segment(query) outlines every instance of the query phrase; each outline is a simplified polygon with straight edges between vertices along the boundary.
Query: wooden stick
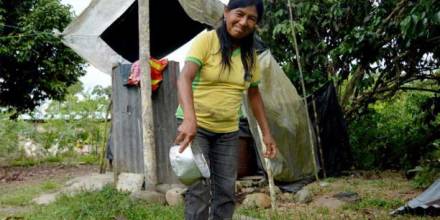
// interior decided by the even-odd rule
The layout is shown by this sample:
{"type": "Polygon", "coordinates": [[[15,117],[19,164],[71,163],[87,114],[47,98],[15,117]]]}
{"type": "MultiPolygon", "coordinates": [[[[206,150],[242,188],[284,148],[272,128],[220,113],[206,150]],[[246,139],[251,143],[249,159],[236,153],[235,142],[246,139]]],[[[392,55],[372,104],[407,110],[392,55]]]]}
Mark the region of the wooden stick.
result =
{"type": "Polygon", "coordinates": [[[106,164],[105,159],[107,151],[107,146],[109,141],[108,126],[108,119],[112,105],[112,101],[110,96],[110,102],[107,108],[106,114],[104,120],[104,131],[102,145],[101,153],[100,158],[100,172],[101,174],[105,173],[106,169],[106,164]]]}
{"type": "Polygon", "coordinates": [[[141,73],[140,94],[141,92],[142,124],[143,150],[144,161],[145,187],[147,190],[154,189],[158,182],[157,173],[156,148],[154,138],[154,133],[153,112],[151,96],[151,79],[149,62],[150,54],[150,31],[149,0],[138,0],[139,16],[139,61],[141,73]]]}
{"type": "Polygon", "coordinates": [[[314,171],[315,177],[318,182],[320,182],[318,175],[317,158],[315,154],[314,142],[312,132],[312,126],[310,122],[310,119],[308,109],[308,105],[306,97],[307,97],[306,92],[305,86],[300,57],[298,46],[296,38],[296,35],[293,23],[292,6],[290,0],[288,0],[288,4],[287,6],[289,11],[290,19],[290,24],[292,31],[292,35],[293,37],[297,63],[300,75],[301,83],[302,90],[304,103],[306,110],[306,117],[308,128],[309,138],[310,140],[311,152],[313,159],[314,171]]]}
{"type": "MultiPolygon", "coordinates": [[[[267,171],[268,178],[269,184],[269,191],[271,199],[271,206],[273,211],[277,210],[276,209],[276,199],[275,186],[270,161],[268,158],[264,158],[265,163],[267,171]]],[[[261,129],[258,124],[257,126],[259,138],[262,146],[262,151],[265,152],[266,152],[267,147],[263,141],[263,137],[262,134],[261,129]]]]}

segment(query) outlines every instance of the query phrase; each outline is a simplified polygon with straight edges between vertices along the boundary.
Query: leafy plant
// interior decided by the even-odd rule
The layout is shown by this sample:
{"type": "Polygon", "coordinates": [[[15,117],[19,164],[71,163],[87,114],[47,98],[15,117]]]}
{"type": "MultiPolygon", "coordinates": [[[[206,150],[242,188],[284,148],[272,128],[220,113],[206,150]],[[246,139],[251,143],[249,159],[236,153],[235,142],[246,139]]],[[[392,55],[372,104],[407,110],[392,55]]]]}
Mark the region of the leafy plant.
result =
{"type": "Polygon", "coordinates": [[[417,173],[412,182],[415,187],[420,188],[426,188],[431,185],[434,181],[440,178],[440,139],[433,144],[435,148],[432,153],[428,154],[426,158],[422,161],[421,165],[420,165],[422,169],[417,173]]]}
{"type": "Polygon", "coordinates": [[[25,112],[30,112],[47,99],[63,100],[68,87],[78,82],[78,78],[85,74],[83,60],[71,50],[62,44],[61,39],[53,34],[53,29],[62,30],[71,22],[73,16],[69,7],[61,4],[59,0],[32,0],[10,1],[1,0],[0,6],[0,106],[14,113],[10,116],[14,118],[25,112]]]}
{"type": "MultiPolygon", "coordinates": [[[[406,0],[377,1],[321,0],[304,1],[300,0],[291,0],[290,8],[293,13],[293,26],[289,24],[289,5],[284,1],[265,0],[267,10],[263,24],[259,33],[296,87],[300,89],[299,69],[296,62],[297,57],[295,51],[292,33],[296,34],[307,93],[302,95],[307,96],[328,81],[332,81],[337,86],[340,102],[348,121],[357,120],[358,116],[368,110],[368,105],[380,100],[385,100],[396,95],[398,91],[421,90],[429,91],[424,85],[434,84],[439,85],[440,74],[436,72],[439,68],[440,48],[440,2],[435,0],[410,1],[406,0]],[[415,87],[410,84],[416,81],[421,81],[420,86],[415,87]]],[[[438,90],[429,90],[433,93],[438,93],[438,90]]]]}
{"type": "Polygon", "coordinates": [[[66,100],[62,102],[52,101],[44,114],[38,113],[31,114],[31,120],[10,120],[7,113],[0,114],[0,120],[5,123],[0,123],[0,137],[3,141],[3,145],[0,144],[0,158],[6,158],[14,164],[23,166],[37,164],[41,162],[60,162],[67,158],[75,158],[81,162],[90,164],[96,159],[97,149],[101,144],[103,139],[104,121],[104,116],[108,106],[110,89],[96,86],[92,91],[83,91],[81,84],[77,84],[69,88],[69,92],[66,96],[66,100]],[[27,140],[43,148],[46,158],[26,158],[19,146],[22,146],[27,140]],[[93,151],[94,155],[90,156],[85,156],[81,159],[76,156],[62,153],[68,151],[82,150],[86,147],[93,151]]]}
{"type": "Polygon", "coordinates": [[[399,169],[409,169],[414,167],[420,163],[420,160],[433,151],[432,144],[440,138],[438,119],[438,112],[433,110],[438,107],[431,101],[437,98],[430,93],[414,92],[408,93],[400,93],[395,97],[387,101],[382,101],[368,107],[368,111],[357,120],[352,122],[349,127],[350,134],[350,141],[352,145],[354,160],[356,167],[363,169],[371,169],[375,168],[384,169],[390,168],[399,169]],[[432,111],[426,111],[425,107],[432,108],[432,111]]]}

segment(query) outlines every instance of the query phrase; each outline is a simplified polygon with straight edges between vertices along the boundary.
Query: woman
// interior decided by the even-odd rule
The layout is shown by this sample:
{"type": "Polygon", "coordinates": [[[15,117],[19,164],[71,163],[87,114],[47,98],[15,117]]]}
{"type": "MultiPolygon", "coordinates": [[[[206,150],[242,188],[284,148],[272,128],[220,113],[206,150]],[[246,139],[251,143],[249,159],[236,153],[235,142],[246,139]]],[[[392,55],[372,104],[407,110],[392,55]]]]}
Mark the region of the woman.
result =
{"type": "Polygon", "coordinates": [[[256,26],[263,16],[263,4],[261,0],[230,0],[224,11],[224,17],[219,27],[214,30],[203,33],[196,37],[187,56],[185,64],[178,81],[180,105],[176,113],[177,118],[183,120],[178,129],[178,133],[175,143],[180,145],[180,153],[192,142],[192,151],[202,151],[208,161],[211,172],[210,182],[200,181],[189,187],[185,197],[185,218],[207,220],[209,215],[209,219],[232,219],[235,203],[235,183],[237,170],[239,117],[240,106],[243,92],[247,90],[249,102],[252,110],[262,131],[263,139],[267,149],[264,153],[265,157],[274,158],[277,152],[276,146],[269,129],[262,100],[258,88],[260,75],[258,71],[256,55],[253,45],[256,26]]]}

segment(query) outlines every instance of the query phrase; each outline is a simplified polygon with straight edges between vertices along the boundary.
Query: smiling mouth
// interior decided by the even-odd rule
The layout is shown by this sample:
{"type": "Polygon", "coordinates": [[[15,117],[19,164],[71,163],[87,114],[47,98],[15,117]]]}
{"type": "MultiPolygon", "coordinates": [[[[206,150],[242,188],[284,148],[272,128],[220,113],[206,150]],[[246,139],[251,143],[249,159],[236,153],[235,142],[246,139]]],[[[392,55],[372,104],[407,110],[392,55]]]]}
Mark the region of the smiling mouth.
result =
{"type": "Polygon", "coordinates": [[[240,28],[235,28],[235,30],[236,32],[242,34],[240,33],[244,33],[244,30],[240,28]]]}

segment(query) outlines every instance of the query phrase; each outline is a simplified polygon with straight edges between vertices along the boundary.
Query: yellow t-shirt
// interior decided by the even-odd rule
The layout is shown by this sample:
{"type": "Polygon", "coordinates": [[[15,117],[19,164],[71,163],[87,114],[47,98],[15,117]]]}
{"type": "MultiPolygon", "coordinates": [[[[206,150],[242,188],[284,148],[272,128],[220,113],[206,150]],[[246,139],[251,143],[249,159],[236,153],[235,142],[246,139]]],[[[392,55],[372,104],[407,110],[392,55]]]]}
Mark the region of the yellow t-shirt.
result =
{"type": "MultiPolygon", "coordinates": [[[[250,82],[246,82],[244,78],[244,68],[241,59],[241,53],[239,48],[233,51],[231,58],[231,66],[229,69],[221,64],[221,58],[220,43],[215,29],[198,35],[194,40],[185,61],[194,62],[200,66],[192,85],[194,101],[194,105],[198,126],[207,130],[218,133],[224,133],[237,131],[240,107],[244,90],[248,88],[248,86],[253,87],[258,86],[260,75],[255,54],[254,68],[251,74],[250,82]]],[[[183,119],[183,109],[179,106],[176,113],[176,117],[183,119]]]]}

